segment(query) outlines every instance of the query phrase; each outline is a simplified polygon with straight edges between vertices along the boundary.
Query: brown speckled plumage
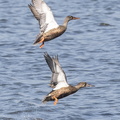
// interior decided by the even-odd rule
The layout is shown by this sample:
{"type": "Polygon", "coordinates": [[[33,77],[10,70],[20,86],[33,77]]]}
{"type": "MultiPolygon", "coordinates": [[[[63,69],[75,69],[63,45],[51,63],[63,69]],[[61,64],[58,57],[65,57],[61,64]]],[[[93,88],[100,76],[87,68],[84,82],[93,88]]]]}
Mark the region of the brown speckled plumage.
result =
{"type": "Polygon", "coordinates": [[[74,93],[78,91],[77,90],[75,87],[71,86],[67,87],[64,87],[57,90],[53,90],[44,98],[43,102],[51,101],[55,101],[54,100],[52,97],[54,96],[58,99],[60,99],[74,93]]]}
{"type": "Polygon", "coordinates": [[[49,41],[61,35],[66,31],[66,27],[64,26],[60,26],[57,28],[51,29],[51,30],[45,33],[44,33],[39,37],[38,38],[34,43],[35,44],[39,43],[40,42],[42,37],[44,37],[44,42],[49,41]]]}

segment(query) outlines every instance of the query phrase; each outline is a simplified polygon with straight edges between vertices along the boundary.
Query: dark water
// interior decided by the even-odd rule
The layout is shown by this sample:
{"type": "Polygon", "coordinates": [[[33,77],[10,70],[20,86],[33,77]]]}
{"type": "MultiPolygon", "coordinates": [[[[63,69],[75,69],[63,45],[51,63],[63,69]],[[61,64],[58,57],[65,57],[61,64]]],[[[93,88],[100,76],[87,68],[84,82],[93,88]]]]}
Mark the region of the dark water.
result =
{"type": "Polygon", "coordinates": [[[49,5],[54,13],[56,20],[60,25],[63,21],[64,17],[67,15],[73,15],[82,18],[79,20],[69,22],[68,28],[65,34],[58,38],[52,41],[45,43],[44,49],[40,49],[38,45],[37,46],[33,46],[34,39],[39,32],[39,28],[37,22],[30,11],[27,5],[32,1],[28,0],[0,0],[0,107],[0,120],[72,120],[120,120],[120,0],[76,0],[72,1],[64,0],[60,1],[46,0],[49,5]],[[42,104],[41,101],[47,93],[48,93],[52,90],[48,86],[49,82],[51,78],[51,73],[43,57],[43,53],[46,51],[51,55],[59,54],[59,60],[63,68],[66,73],[69,83],[73,85],[77,84],[79,82],[84,81],[89,83],[95,85],[95,87],[82,89],[76,93],[63,99],[59,100],[59,102],[55,107],[52,101],[46,104],[42,104]]]}

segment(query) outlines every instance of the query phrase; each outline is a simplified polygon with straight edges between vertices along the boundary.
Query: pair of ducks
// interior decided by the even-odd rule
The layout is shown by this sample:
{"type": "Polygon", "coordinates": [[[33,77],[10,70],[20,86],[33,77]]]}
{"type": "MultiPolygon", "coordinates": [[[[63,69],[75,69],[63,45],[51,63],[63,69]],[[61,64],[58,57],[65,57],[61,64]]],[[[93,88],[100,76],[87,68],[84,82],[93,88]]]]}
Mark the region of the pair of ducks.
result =
{"type": "MultiPolygon", "coordinates": [[[[40,32],[37,36],[36,40],[35,40],[34,44],[41,43],[42,43],[40,46],[41,49],[44,45],[44,42],[51,40],[61,35],[66,31],[68,22],[71,20],[74,20],[79,19],[79,18],[71,16],[67,16],[64,21],[63,25],[58,25],[55,20],[53,14],[51,10],[43,0],[32,0],[32,4],[28,5],[35,18],[38,20],[40,28],[40,32]]],[[[61,66],[60,65],[58,58],[58,56],[52,57],[50,57],[48,53],[45,53],[44,56],[47,63],[49,67],[52,72],[52,79],[50,83],[50,86],[54,89],[44,98],[43,102],[52,101],[54,101],[54,105],[56,105],[58,101],[58,99],[60,99],[76,92],[81,88],[86,87],[91,87],[93,86],[85,82],[81,82],[75,86],[72,86],[67,83],[65,72],[63,71],[61,66]]]]}

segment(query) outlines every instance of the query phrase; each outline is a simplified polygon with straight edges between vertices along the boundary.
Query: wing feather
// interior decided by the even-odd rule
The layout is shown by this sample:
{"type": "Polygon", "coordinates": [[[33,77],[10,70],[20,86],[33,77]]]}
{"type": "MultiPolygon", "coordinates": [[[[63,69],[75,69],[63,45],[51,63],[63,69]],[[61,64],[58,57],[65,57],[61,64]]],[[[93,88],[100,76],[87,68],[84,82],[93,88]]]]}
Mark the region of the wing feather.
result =
{"type": "Polygon", "coordinates": [[[53,14],[51,10],[43,0],[32,0],[32,3],[33,5],[30,4],[29,7],[31,10],[34,16],[39,22],[40,27],[41,31],[42,32],[46,32],[54,28],[57,28],[59,26],[56,22],[54,18],[53,14]]]}
{"type": "Polygon", "coordinates": [[[44,56],[47,63],[49,67],[52,72],[52,79],[50,83],[50,86],[55,88],[54,89],[54,90],[57,89],[61,88],[62,87],[67,87],[68,85],[65,73],[62,69],[62,66],[61,68],[60,64],[58,60],[58,56],[54,57],[51,58],[48,54],[49,53],[45,53],[44,56]]]}

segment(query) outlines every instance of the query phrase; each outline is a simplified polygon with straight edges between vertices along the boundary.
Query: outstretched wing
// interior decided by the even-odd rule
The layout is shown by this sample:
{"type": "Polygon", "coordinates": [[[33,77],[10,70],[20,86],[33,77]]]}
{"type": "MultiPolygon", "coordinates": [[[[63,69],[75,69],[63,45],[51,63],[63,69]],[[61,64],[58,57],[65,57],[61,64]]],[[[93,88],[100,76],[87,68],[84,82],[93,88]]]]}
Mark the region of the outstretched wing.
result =
{"type": "Polygon", "coordinates": [[[52,90],[60,89],[61,87],[65,87],[69,86],[67,82],[65,73],[62,69],[58,60],[58,56],[53,57],[51,58],[48,53],[45,53],[44,56],[47,63],[49,67],[52,72],[52,79],[50,83],[50,86],[55,88],[52,90]]]}
{"type": "Polygon", "coordinates": [[[43,0],[32,0],[32,4],[28,5],[34,16],[39,22],[41,32],[46,32],[54,28],[57,28],[59,26],[56,22],[54,18],[53,14],[51,10],[43,0]]]}

